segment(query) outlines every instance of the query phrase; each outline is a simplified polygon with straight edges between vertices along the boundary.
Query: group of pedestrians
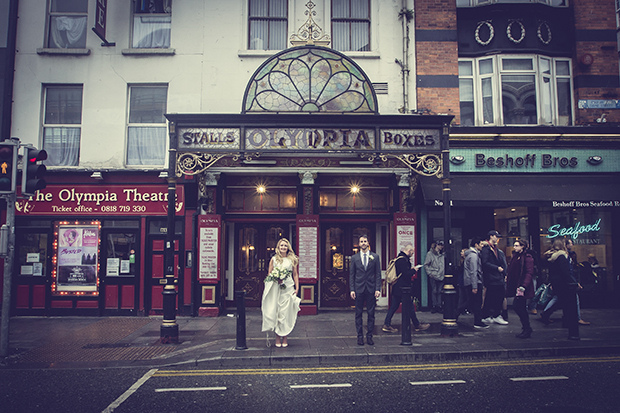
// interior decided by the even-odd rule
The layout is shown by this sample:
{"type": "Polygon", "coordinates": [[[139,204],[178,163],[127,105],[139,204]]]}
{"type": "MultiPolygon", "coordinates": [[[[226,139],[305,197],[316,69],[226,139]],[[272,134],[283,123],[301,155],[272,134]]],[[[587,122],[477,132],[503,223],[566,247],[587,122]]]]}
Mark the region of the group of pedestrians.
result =
{"type": "MultiPolygon", "coordinates": [[[[506,326],[506,298],[513,298],[513,309],[521,321],[522,331],[515,337],[524,339],[530,337],[533,330],[530,324],[527,301],[534,297],[535,263],[534,255],[526,239],[519,239],[514,242],[511,260],[507,262],[504,252],[497,247],[501,234],[493,229],[487,235],[486,241],[477,236],[471,240],[469,248],[463,252],[462,277],[462,290],[466,296],[457,307],[457,318],[468,309],[474,314],[474,329],[486,329],[492,323],[506,326]]],[[[288,240],[282,239],[277,244],[276,253],[269,262],[269,273],[266,278],[261,308],[263,316],[262,332],[275,332],[275,347],[288,347],[287,337],[294,327],[300,307],[299,289],[298,260],[288,240]]],[[[373,335],[375,324],[375,313],[376,301],[381,295],[381,268],[380,257],[370,250],[367,236],[360,236],[359,241],[360,252],[351,257],[349,272],[350,297],[355,301],[355,322],[358,345],[374,345],[373,335]],[[364,306],[367,312],[367,329],[365,335],[362,320],[364,306]]],[[[564,311],[564,322],[569,331],[568,339],[579,340],[579,309],[577,293],[578,285],[570,266],[570,260],[565,240],[559,239],[554,241],[552,249],[545,253],[549,266],[549,282],[564,311]]],[[[416,331],[427,330],[431,324],[420,322],[417,318],[412,296],[403,294],[403,290],[411,288],[413,279],[420,266],[413,266],[410,260],[414,253],[414,247],[410,244],[402,247],[395,264],[399,277],[392,287],[392,300],[381,331],[392,333],[397,331],[391,324],[391,320],[406,295],[411,301],[409,315],[403,315],[404,322],[410,321],[416,331]]],[[[432,244],[424,264],[431,286],[432,312],[440,312],[443,282],[445,276],[443,242],[439,241],[432,244]]]]}
{"type": "MultiPolygon", "coordinates": [[[[522,331],[515,337],[523,339],[530,338],[533,331],[530,321],[527,302],[535,296],[536,260],[527,240],[521,238],[514,241],[512,256],[508,264],[504,253],[497,246],[500,236],[499,232],[493,230],[488,233],[486,242],[477,237],[471,239],[470,248],[464,253],[463,270],[463,288],[468,298],[457,308],[457,317],[467,309],[473,311],[475,328],[488,328],[491,323],[505,325],[509,323],[501,313],[506,311],[507,298],[513,298],[513,309],[521,321],[522,331]]],[[[549,267],[549,284],[563,310],[564,315],[563,320],[564,326],[568,328],[568,340],[579,340],[579,325],[580,321],[578,297],[577,293],[579,286],[571,266],[567,244],[573,245],[571,240],[557,239],[553,243],[552,248],[544,254],[549,267]]],[[[542,321],[547,324],[549,314],[546,310],[542,316],[542,321]]]]}

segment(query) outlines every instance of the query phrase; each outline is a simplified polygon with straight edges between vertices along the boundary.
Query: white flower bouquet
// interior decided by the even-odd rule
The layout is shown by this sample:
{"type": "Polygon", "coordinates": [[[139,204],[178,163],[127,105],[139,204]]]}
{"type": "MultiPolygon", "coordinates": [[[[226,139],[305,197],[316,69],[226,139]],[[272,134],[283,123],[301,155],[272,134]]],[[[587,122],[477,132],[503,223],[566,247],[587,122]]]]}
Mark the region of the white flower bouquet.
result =
{"type": "Polygon", "coordinates": [[[292,274],[292,271],[283,269],[281,268],[275,267],[269,275],[265,278],[265,282],[277,282],[282,290],[286,288],[284,280],[292,274]]]}

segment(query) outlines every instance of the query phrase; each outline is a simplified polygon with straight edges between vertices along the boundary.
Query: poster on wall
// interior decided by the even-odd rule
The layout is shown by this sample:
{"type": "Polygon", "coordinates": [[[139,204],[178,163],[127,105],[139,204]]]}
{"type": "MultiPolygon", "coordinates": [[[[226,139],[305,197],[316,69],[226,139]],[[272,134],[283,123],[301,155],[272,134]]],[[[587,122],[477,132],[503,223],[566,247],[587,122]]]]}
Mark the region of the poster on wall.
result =
{"type": "Polygon", "coordinates": [[[219,242],[221,219],[219,215],[201,215],[198,222],[199,228],[199,244],[198,279],[204,281],[217,281],[219,278],[219,242]]]}
{"type": "Polygon", "coordinates": [[[61,223],[57,225],[56,234],[56,271],[53,292],[60,294],[83,294],[98,295],[99,259],[100,225],[98,221],[86,224],[74,223],[75,224],[61,223]]]}
{"type": "Polygon", "coordinates": [[[316,282],[318,279],[318,230],[319,220],[317,215],[297,215],[297,222],[299,251],[305,252],[299,254],[299,278],[307,282],[316,282]]]}
{"type": "Polygon", "coordinates": [[[404,245],[411,244],[414,248],[414,254],[411,259],[412,264],[418,264],[416,246],[416,215],[409,213],[394,213],[394,221],[396,229],[396,248],[398,253],[404,245]]]}

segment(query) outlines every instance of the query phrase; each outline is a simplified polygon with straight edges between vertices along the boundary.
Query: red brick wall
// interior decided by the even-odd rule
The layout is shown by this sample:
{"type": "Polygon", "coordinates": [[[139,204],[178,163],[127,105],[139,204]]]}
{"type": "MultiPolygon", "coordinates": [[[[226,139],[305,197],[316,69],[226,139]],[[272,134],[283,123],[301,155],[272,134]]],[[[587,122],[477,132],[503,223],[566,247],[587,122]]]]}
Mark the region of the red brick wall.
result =
{"type": "MultiPolygon", "coordinates": [[[[416,40],[416,76],[424,76],[445,75],[458,76],[458,47],[457,42],[437,41],[423,41],[416,40]]],[[[415,0],[415,30],[456,30],[456,0],[415,0]]],[[[450,114],[455,116],[455,123],[459,123],[459,97],[458,88],[438,87],[417,87],[417,109],[429,109],[433,114],[450,114]]]]}
{"type": "MultiPolygon", "coordinates": [[[[575,48],[575,54],[573,62],[573,73],[575,77],[587,75],[619,77],[619,61],[616,41],[603,42],[599,41],[576,41],[575,48]],[[593,58],[593,63],[589,66],[582,65],[579,60],[586,54],[590,54],[593,58]]],[[[573,0],[575,26],[575,30],[616,30],[616,24],[614,0],[573,0]]],[[[607,122],[620,122],[620,109],[604,110],[581,110],[577,109],[577,102],[581,99],[620,99],[620,88],[611,87],[587,88],[575,88],[576,124],[587,124],[594,123],[605,112],[607,122]]]]}

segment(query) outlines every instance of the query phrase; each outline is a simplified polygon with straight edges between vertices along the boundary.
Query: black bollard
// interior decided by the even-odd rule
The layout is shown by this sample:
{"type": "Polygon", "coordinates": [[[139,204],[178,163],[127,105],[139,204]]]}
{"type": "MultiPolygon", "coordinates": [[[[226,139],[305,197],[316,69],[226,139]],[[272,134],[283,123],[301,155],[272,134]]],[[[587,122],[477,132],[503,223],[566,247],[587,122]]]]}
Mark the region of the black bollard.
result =
{"type": "Polygon", "coordinates": [[[237,321],[236,344],[236,350],[243,350],[247,349],[246,340],[246,319],[245,300],[245,296],[246,292],[244,290],[240,291],[235,291],[235,295],[237,308],[237,321]]]}
{"type": "Polygon", "coordinates": [[[412,346],[411,325],[411,320],[410,318],[412,301],[411,296],[411,287],[402,287],[402,307],[401,318],[402,322],[401,335],[401,341],[400,345],[412,346]]]}

